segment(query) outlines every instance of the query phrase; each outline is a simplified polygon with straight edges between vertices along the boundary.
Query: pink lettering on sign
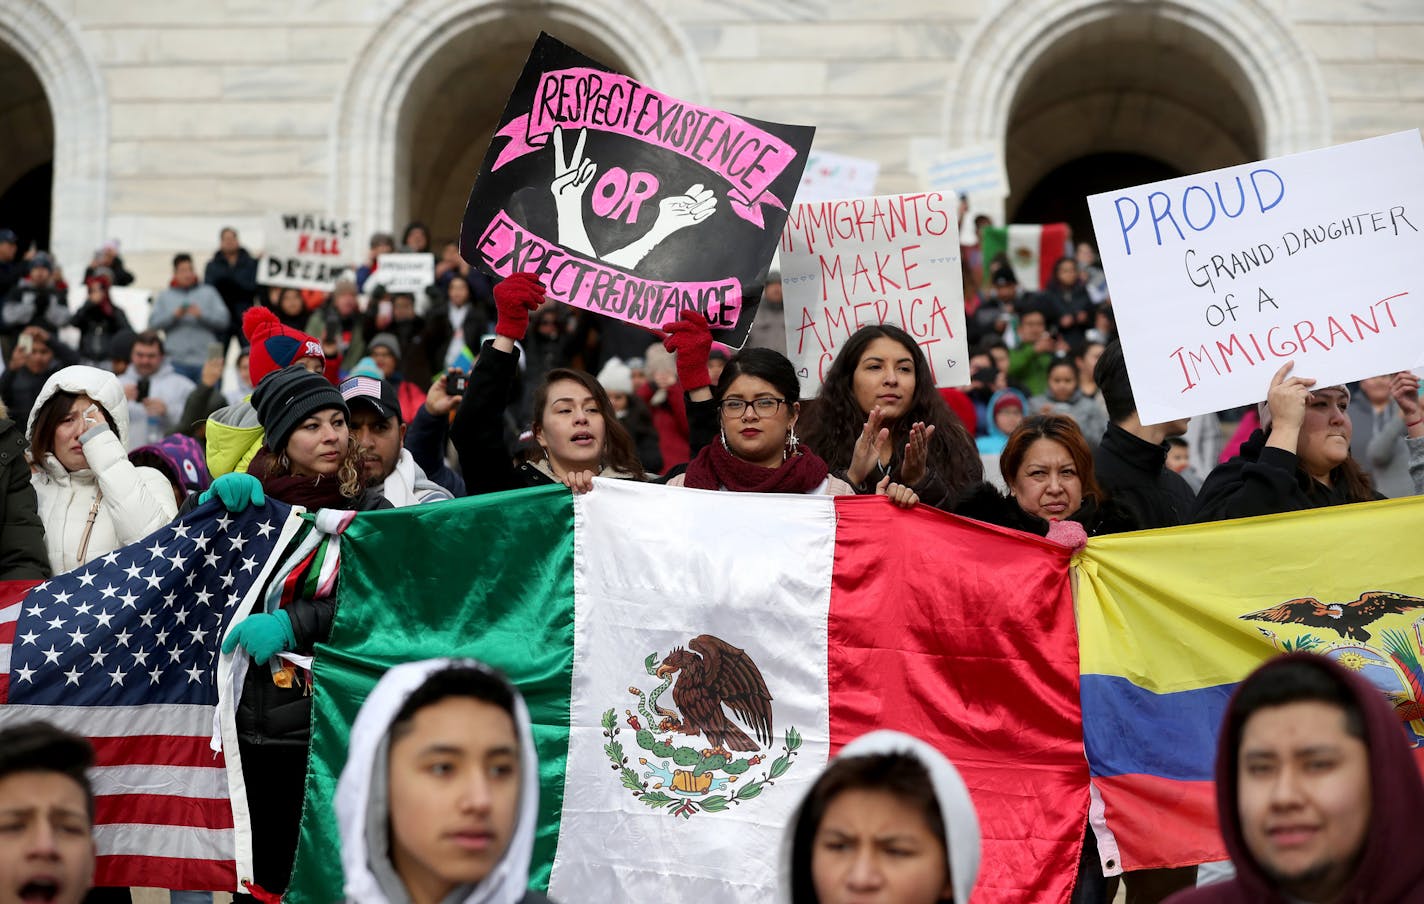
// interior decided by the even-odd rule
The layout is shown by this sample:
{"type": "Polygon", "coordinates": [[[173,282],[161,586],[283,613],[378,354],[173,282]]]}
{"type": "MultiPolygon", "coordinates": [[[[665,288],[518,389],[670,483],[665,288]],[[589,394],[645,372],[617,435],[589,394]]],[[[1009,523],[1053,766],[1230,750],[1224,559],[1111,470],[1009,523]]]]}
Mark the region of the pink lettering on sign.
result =
{"type": "Polygon", "coordinates": [[[798,154],[786,141],[745,120],[720,110],[679,100],[651,89],[626,76],[582,66],[543,73],[537,86],[531,112],[509,122],[497,135],[508,140],[491,169],[495,172],[511,161],[546,145],[555,125],[568,129],[586,128],[629,137],[673,152],[712,170],[733,185],[730,195],[732,209],[747,221],[764,228],[761,204],[785,210],[783,202],[770,192],[770,187],[798,154]]]}
{"type": "Polygon", "coordinates": [[[743,289],[736,278],[705,282],[674,282],[646,280],[573,253],[563,247],[526,229],[502,210],[490,221],[477,246],[485,263],[502,277],[519,272],[532,272],[546,285],[548,297],[571,306],[608,315],[654,331],[678,317],[683,310],[690,309],[701,312],[714,330],[734,328],[741,310],[743,289]]]}

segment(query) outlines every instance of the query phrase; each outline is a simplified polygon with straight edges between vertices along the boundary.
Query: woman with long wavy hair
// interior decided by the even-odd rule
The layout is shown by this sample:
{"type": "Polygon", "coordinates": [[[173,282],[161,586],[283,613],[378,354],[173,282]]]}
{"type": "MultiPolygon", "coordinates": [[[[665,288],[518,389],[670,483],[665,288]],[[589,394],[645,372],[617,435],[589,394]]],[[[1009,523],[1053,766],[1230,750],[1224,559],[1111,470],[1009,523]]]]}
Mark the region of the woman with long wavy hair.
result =
{"type": "Polygon", "coordinates": [[[803,417],[804,441],[859,493],[871,493],[884,476],[915,491],[922,502],[946,510],[962,490],[982,480],[983,468],[972,437],[936,390],[927,357],[910,335],[897,327],[884,324],[863,327],[850,337],[825,374],[820,392],[803,417]]]}

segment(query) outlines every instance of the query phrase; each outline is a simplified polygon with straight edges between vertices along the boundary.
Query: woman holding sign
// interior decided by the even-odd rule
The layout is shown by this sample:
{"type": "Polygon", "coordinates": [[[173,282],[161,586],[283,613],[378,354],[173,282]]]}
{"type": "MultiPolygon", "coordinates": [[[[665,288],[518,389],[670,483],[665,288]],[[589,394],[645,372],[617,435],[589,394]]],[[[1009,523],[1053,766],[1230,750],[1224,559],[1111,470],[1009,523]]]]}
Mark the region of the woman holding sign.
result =
{"type": "Polygon", "coordinates": [[[883,324],[864,327],[851,336],[827,371],[817,399],[808,408],[804,425],[806,443],[824,457],[830,468],[862,494],[871,493],[885,477],[914,490],[923,502],[947,510],[956,495],[982,479],[982,464],[972,438],[935,389],[929,362],[912,336],[894,326],[883,324]]]}
{"type": "Polygon", "coordinates": [[[1272,378],[1266,402],[1258,407],[1262,425],[1242,446],[1238,455],[1212,470],[1198,495],[1195,522],[1205,522],[1285,512],[1386,498],[1373,489],[1370,480],[1350,455],[1352,424],[1349,413],[1350,391],[1345,385],[1314,388],[1315,379],[1289,375],[1294,361],[1288,361],[1272,378]]]}
{"type": "MultiPolygon", "coordinates": [[[[542,453],[534,462],[514,464],[504,441],[503,417],[517,380],[518,352],[515,345],[528,331],[529,315],[545,302],[545,288],[532,273],[515,273],[493,289],[497,316],[494,338],[482,346],[449,435],[460,458],[466,486],[471,495],[561,482],[576,492],[587,492],[595,476],[622,479],[648,480],[633,441],[617,417],[606,392],[592,375],[565,367],[549,370],[533,394],[533,437],[542,453]]],[[[694,450],[711,438],[712,396],[706,362],[712,339],[706,320],[691,310],[678,322],[666,325],[668,350],[677,351],[679,376],[688,393],[694,450]]]]}

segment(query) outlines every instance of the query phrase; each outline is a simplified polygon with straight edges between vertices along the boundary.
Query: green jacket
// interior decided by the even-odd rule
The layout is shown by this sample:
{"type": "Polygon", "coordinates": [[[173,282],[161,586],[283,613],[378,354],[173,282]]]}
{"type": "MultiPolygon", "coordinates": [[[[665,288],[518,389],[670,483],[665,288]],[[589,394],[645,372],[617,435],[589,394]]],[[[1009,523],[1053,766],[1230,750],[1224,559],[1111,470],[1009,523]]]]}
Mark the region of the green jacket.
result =
{"type": "Polygon", "coordinates": [[[249,400],[245,400],[238,404],[225,407],[212,414],[207,420],[206,435],[206,452],[208,469],[214,479],[224,474],[234,472],[246,472],[249,464],[261,447],[264,437],[264,431],[249,400]]]}
{"type": "Polygon", "coordinates": [[[1030,345],[1022,345],[1009,351],[1008,383],[1023,389],[1030,396],[1042,395],[1046,393],[1048,381],[1048,372],[1055,357],[1050,353],[1037,351],[1030,345]]]}

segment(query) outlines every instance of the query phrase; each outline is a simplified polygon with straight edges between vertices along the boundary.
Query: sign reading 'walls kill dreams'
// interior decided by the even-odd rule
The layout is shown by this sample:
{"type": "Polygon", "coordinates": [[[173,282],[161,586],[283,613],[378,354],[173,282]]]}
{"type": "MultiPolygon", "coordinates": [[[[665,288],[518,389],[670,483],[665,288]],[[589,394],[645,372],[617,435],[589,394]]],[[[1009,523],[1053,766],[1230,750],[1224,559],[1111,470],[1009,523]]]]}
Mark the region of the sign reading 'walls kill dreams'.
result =
{"type": "Polygon", "coordinates": [[[925,351],[936,386],[949,387],[969,384],[962,278],[959,255],[955,195],[931,192],[795,205],[782,236],[781,255],[788,355],[799,371],[804,396],[814,395],[839,349],[854,332],[867,325],[887,324],[904,329],[925,351]]]}
{"type": "Polygon", "coordinates": [[[1159,423],[1264,400],[1274,371],[1293,359],[1293,374],[1331,385],[1409,368],[1424,362],[1424,268],[1424,148],[1417,130],[1092,196],[1088,200],[1139,412],[1144,423],[1159,423]]]}
{"type": "Polygon", "coordinates": [[[353,243],[356,234],[353,220],[309,214],[283,213],[268,215],[265,227],[265,252],[261,264],[259,282],[264,285],[308,289],[332,290],[337,279],[349,268],[349,261],[355,258],[359,250],[353,243]]]}
{"type": "Polygon", "coordinates": [[[745,341],[789,205],[799,184],[815,129],[752,120],[670,97],[602,66],[546,34],[541,34],[513,91],[473,189],[462,225],[461,252],[465,259],[501,277],[520,271],[538,274],[553,299],[655,330],[689,308],[704,313],[720,341],[738,347],[745,341]]]}

